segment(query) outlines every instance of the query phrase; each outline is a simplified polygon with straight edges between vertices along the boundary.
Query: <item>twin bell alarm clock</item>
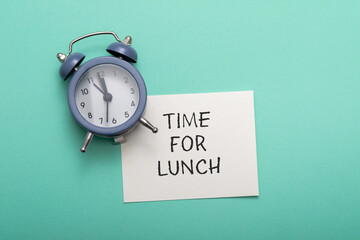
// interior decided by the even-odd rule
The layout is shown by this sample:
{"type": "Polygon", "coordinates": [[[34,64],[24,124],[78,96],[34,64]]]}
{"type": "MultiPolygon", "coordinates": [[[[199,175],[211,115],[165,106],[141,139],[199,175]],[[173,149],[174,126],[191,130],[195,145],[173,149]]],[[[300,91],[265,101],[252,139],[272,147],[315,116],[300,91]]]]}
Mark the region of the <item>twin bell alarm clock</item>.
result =
{"type": "Polygon", "coordinates": [[[124,143],[124,135],[136,127],[140,123],[156,133],[158,129],[143,117],[147,99],[147,90],[143,79],[141,75],[132,64],[137,62],[137,53],[131,46],[131,37],[128,36],[121,42],[115,32],[97,32],[84,35],[71,41],[68,54],[58,53],[57,57],[61,64],[59,72],[62,79],[65,80],[72,77],[68,87],[68,105],[73,116],[80,125],[87,130],[87,132],[81,152],[85,152],[87,147],[94,135],[105,137],[112,137],[116,143],[124,143]],[[106,50],[112,56],[103,56],[92,59],[80,65],[86,56],[81,53],[72,53],[72,47],[74,43],[90,36],[108,34],[113,35],[116,41],[108,46],[106,50]]]}

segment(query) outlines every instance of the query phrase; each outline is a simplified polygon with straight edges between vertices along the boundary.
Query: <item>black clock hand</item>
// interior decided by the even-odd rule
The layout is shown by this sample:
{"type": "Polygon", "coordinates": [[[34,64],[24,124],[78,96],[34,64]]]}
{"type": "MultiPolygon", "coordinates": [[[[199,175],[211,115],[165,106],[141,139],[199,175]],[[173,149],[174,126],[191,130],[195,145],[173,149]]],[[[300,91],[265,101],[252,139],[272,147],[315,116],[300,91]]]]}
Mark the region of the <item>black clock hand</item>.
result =
{"type": "Polygon", "coordinates": [[[103,94],[105,94],[103,90],[97,85],[94,83],[92,84],[103,94]]]}
{"type": "MultiPolygon", "coordinates": [[[[112,95],[108,92],[107,87],[105,81],[106,80],[102,77],[101,76],[99,72],[98,71],[98,75],[100,82],[101,85],[103,90],[102,93],[103,91],[103,98],[106,103],[106,122],[108,122],[109,110],[109,103],[112,99],[112,95]]],[[[94,86],[96,87],[100,90],[96,85],[94,86]]]]}
{"type": "Polygon", "coordinates": [[[99,72],[98,73],[98,78],[99,76],[100,83],[102,87],[104,96],[103,97],[104,101],[108,102],[112,100],[112,96],[111,93],[108,92],[107,87],[105,81],[106,80],[102,77],[101,76],[99,72]]]}
{"type": "Polygon", "coordinates": [[[109,113],[108,108],[109,110],[109,101],[107,101],[106,104],[107,104],[106,109],[106,122],[108,122],[109,113]]]}
{"type": "Polygon", "coordinates": [[[99,72],[98,71],[98,75],[100,82],[100,83],[105,94],[108,93],[107,88],[105,81],[106,80],[102,77],[101,76],[99,72]]]}
{"type": "MultiPolygon", "coordinates": [[[[108,117],[109,113],[108,115],[108,109],[109,101],[106,101],[107,106],[105,107],[107,108],[106,113],[106,122],[108,122],[108,117]]],[[[105,95],[104,91],[98,86],[94,83],[93,84],[101,93],[105,95]]],[[[109,93],[108,93],[106,94],[111,94],[109,93]]]]}

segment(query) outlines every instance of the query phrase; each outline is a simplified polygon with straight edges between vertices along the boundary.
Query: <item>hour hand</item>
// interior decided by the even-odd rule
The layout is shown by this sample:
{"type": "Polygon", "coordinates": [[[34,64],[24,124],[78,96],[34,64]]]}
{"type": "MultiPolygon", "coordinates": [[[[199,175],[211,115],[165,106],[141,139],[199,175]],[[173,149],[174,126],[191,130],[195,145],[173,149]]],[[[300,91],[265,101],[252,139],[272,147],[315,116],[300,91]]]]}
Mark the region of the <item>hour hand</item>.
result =
{"type": "Polygon", "coordinates": [[[105,94],[103,90],[97,85],[94,83],[92,84],[103,94],[105,94]]]}

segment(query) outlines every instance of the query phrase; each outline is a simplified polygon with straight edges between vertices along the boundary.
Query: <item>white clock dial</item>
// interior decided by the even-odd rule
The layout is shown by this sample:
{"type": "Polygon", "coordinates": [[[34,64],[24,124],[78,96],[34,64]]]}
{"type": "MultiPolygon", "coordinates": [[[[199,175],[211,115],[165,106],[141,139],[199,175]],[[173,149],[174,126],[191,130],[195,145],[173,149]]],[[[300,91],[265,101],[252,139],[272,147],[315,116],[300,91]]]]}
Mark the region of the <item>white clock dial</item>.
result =
{"type": "Polygon", "coordinates": [[[77,108],[82,116],[90,123],[97,126],[107,128],[119,126],[127,121],[135,112],[139,103],[139,89],[137,83],[132,75],[125,68],[112,64],[101,64],[87,70],[80,78],[75,91],[75,100],[77,108]]]}

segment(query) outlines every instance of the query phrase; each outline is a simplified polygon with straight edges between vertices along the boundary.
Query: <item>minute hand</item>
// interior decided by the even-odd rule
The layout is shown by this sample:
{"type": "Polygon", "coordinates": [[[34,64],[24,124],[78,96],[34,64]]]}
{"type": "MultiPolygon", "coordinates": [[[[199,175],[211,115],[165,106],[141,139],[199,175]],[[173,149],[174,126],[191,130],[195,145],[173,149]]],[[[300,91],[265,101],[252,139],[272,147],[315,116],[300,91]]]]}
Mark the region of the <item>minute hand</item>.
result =
{"type": "Polygon", "coordinates": [[[101,76],[99,72],[98,71],[98,75],[100,82],[101,85],[103,90],[103,99],[106,103],[106,122],[108,122],[109,114],[109,101],[110,103],[112,99],[112,95],[108,92],[107,87],[105,81],[106,80],[102,77],[101,76]]]}
{"type": "Polygon", "coordinates": [[[105,81],[106,80],[102,77],[101,76],[99,72],[98,71],[98,75],[100,82],[100,83],[104,92],[104,96],[107,92],[108,93],[107,87],[105,81]]]}

